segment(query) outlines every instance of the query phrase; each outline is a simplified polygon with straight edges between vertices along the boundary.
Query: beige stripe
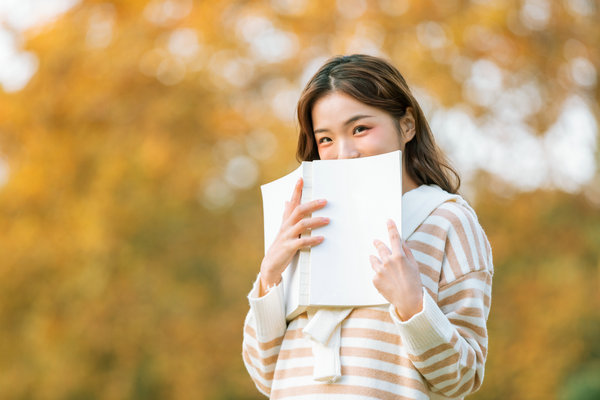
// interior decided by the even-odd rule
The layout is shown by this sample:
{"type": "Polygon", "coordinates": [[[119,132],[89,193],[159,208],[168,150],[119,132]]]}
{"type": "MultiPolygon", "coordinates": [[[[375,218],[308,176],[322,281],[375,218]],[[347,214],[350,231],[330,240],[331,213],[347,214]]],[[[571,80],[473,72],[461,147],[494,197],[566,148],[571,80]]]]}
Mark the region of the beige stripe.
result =
{"type": "MultiPolygon", "coordinates": [[[[247,353],[243,353],[243,357],[246,362],[254,367],[254,371],[264,379],[268,381],[273,381],[274,371],[267,372],[263,372],[261,369],[257,368],[255,364],[251,361],[247,353]]],[[[255,382],[259,383],[261,382],[257,382],[255,379],[255,382]]]]}
{"type": "Polygon", "coordinates": [[[480,385],[474,385],[477,383],[470,380],[466,382],[465,383],[453,396],[462,396],[476,390],[479,386],[480,385]]]}
{"type": "Polygon", "coordinates": [[[255,331],[251,326],[247,325],[246,326],[244,331],[250,336],[256,340],[260,349],[264,351],[280,345],[284,337],[282,336],[267,342],[261,342],[257,339],[255,331]]]}
{"type": "Polygon", "coordinates": [[[448,210],[444,209],[439,209],[435,211],[435,214],[441,216],[445,218],[450,222],[457,234],[463,251],[467,259],[469,270],[474,270],[474,261],[472,257],[471,251],[467,236],[460,219],[456,214],[448,210]]]}
{"type": "Polygon", "coordinates": [[[453,349],[453,346],[450,345],[446,343],[444,343],[433,348],[420,355],[416,356],[416,355],[409,354],[409,357],[412,361],[417,362],[425,362],[431,357],[441,353],[448,350],[453,349]]]}
{"type": "Polygon", "coordinates": [[[466,212],[466,217],[470,226],[473,236],[478,257],[479,263],[479,268],[485,268],[486,264],[484,260],[480,242],[479,238],[480,231],[476,228],[470,212],[466,212]]]}
{"type": "MultiPolygon", "coordinates": [[[[455,327],[455,328],[460,335],[464,338],[468,338],[472,337],[472,334],[463,329],[459,327],[455,327]]],[[[479,359],[483,360],[485,359],[482,353],[482,352],[475,348],[471,347],[469,348],[473,349],[476,353],[479,359]]],[[[481,345],[478,340],[477,342],[480,347],[481,347],[481,345]]]]}
{"type": "Polygon", "coordinates": [[[254,380],[255,385],[259,387],[264,393],[270,394],[271,392],[271,388],[266,386],[260,382],[256,380],[254,380]]]}
{"type": "Polygon", "coordinates": [[[424,263],[417,261],[417,263],[419,267],[420,273],[424,275],[429,277],[433,282],[438,282],[439,280],[440,271],[436,270],[428,265],[424,263]]]}
{"type": "Polygon", "coordinates": [[[256,359],[260,359],[262,360],[262,364],[266,367],[271,365],[276,362],[278,358],[277,354],[274,355],[269,357],[263,358],[262,359],[258,351],[253,347],[249,346],[245,346],[244,349],[249,355],[256,359]]]}
{"type": "Polygon", "coordinates": [[[428,292],[430,296],[433,300],[437,302],[438,296],[438,294],[433,292],[429,287],[424,286],[425,288],[428,292]]]}
{"type": "Polygon", "coordinates": [[[463,396],[478,389],[480,387],[481,383],[481,382],[477,374],[475,374],[472,378],[463,384],[453,395],[453,397],[456,396],[463,396]]]}
{"type": "Polygon", "coordinates": [[[275,390],[272,391],[270,399],[275,400],[295,396],[318,394],[346,394],[350,395],[375,398],[383,400],[412,400],[412,399],[398,394],[374,388],[361,386],[336,384],[317,384],[313,385],[301,386],[275,390]]]}
{"type": "Polygon", "coordinates": [[[444,229],[437,225],[426,223],[427,224],[422,224],[416,231],[416,232],[420,232],[428,234],[434,236],[443,241],[445,241],[447,236],[447,233],[444,229]]]}
{"type": "MultiPolygon", "coordinates": [[[[394,353],[390,353],[378,350],[367,348],[342,346],[340,350],[340,355],[342,356],[367,358],[385,362],[409,368],[413,368],[413,365],[408,358],[406,358],[394,353]]],[[[313,356],[311,348],[297,348],[299,349],[283,350],[279,352],[279,359],[286,360],[298,358],[304,358],[313,356]]]]}
{"type": "Polygon", "coordinates": [[[426,254],[434,258],[441,263],[444,257],[444,253],[438,248],[426,243],[419,241],[411,240],[406,242],[410,249],[426,254]]]}
{"type": "Polygon", "coordinates": [[[457,363],[459,359],[459,353],[453,353],[447,357],[427,367],[419,368],[419,371],[424,375],[430,374],[446,367],[453,365],[457,363]]]}
{"type": "Polygon", "coordinates": [[[454,382],[456,381],[458,376],[459,376],[459,371],[457,370],[452,371],[454,372],[447,373],[431,379],[428,379],[427,382],[432,386],[436,386],[440,384],[441,383],[451,380],[454,382]]]}
{"type": "Polygon", "coordinates": [[[313,356],[311,348],[293,348],[289,350],[281,350],[279,354],[279,359],[286,360],[298,358],[312,357],[313,356]]]}
{"type": "Polygon", "coordinates": [[[358,376],[385,381],[388,382],[420,391],[428,395],[428,390],[425,385],[421,381],[398,375],[394,373],[368,368],[353,366],[342,366],[342,376],[358,376]]]}
{"type": "Polygon", "coordinates": [[[343,327],[341,332],[342,338],[347,337],[352,337],[366,339],[370,339],[374,340],[393,344],[397,345],[401,345],[401,340],[400,335],[393,334],[382,331],[372,329],[362,328],[349,328],[343,327]]]}
{"type": "Polygon", "coordinates": [[[488,256],[491,252],[491,248],[488,240],[487,239],[486,235],[482,232],[484,241],[484,244],[486,249],[486,253],[488,256]]]}
{"type": "MultiPolygon", "coordinates": [[[[451,242],[447,239],[445,249],[446,253],[445,254],[451,269],[454,275],[454,279],[456,279],[463,275],[461,267],[451,242]]],[[[445,286],[447,283],[447,279],[442,269],[441,273],[440,286],[445,286]]]]}
{"type": "Polygon", "coordinates": [[[357,318],[378,320],[379,321],[389,323],[393,323],[388,311],[386,310],[380,310],[368,308],[360,307],[362,308],[356,308],[351,312],[347,318],[357,318]]]}
{"type": "Polygon", "coordinates": [[[449,343],[443,343],[423,353],[416,355],[409,354],[410,360],[418,362],[424,362],[430,358],[436,355],[448,350],[453,349],[458,340],[458,336],[454,333],[449,343]]]}
{"type": "MultiPolygon", "coordinates": [[[[462,367],[458,373],[458,377],[453,378],[454,383],[441,388],[440,390],[444,393],[448,393],[452,391],[460,384],[461,380],[469,371],[473,369],[474,357],[474,353],[469,351],[466,366],[462,367]]],[[[458,391],[464,390],[464,388],[467,384],[472,384],[472,380],[468,380],[458,391]]],[[[476,378],[476,373],[472,378],[476,378]]],[[[453,398],[456,394],[453,394],[453,398]]]]}
{"type": "MultiPolygon", "coordinates": [[[[463,377],[467,372],[475,367],[475,355],[480,353],[472,348],[468,348],[467,362],[465,367],[461,368],[460,372],[456,370],[450,373],[444,374],[432,379],[428,379],[428,383],[431,385],[437,386],[441,383],[451,380],[453,383],[439,390],[443,393],[447,393],[455,388],[460,382],[460,377],[463,377]]],[[[428,371],[428,369],[434,367],[432,366],[418,370],[423,374],[426,374],[435,371],[428,371]]],[[[459,338],[454,334],[452,340],[454,341],[459,338]]],[[[452,395],[455,396],[456,394],[452,395]]]]}
{"type": "Polygon", "coordinates": [[[279,381],[280,380],[307,376],[311,376],[313,373],[313,366],[307,366],[303,367],[296,367],[284,369],[278,369],[275,373],[274,378],[279,381]]]}
{"type": "Polygon", "coordinates": [[[340,353],[342,357],[346,356],[351,357],[360,357],[372,359],[389,363],[412,369],[414,367],[408,358],[406,358],[394,353],[390,353],[372,349],[359,347],[345,347],[345,346],[341,348],[340,353]]]}
{"type": "MultiPolygon", "coordinates": [[[[426,386],[420,381],[395,374],[390,372],[363,367],[353,366],[341,366],[341,372],[342,376],[356,376],[389,382],[398,385],[421,391],[426,394],[428,393],[426,386]]],[[[308,367],[298,367],[280,370],[275,373],[275,379],[278,380],[301,377],[312,376],[313,372],[313,366],[308,367]]]]}
{"type": "Polygon", "coordinates": [[[482,318],[484,317],[483,310],[479,308],[469,307],[462,307],[457,309],[452,311],[452,312],[462,316],[464,316],[482,318]]]}
{"type": "MultiPolygon", "coordinates": [[[[454,318],[449,318],[449,320],[453,325],[457,326],[461,326],[470,330],[482,338],[486,338],[487,337],[487,333],[485,329],[480,326],[472,324],[472,323],[462,320],[454,318]]],[[[468,335],[471,336],[473,335],[468,335]]]]}
{"type": "Polygon", "coordinates": [[[445,285],[440,285],[440,293],[451,287],[467,280],[476,279],[483,282],[487,285],[491,285],[491,281],[492,277],[489,271],[485,270],[481,270],[477,271],[474,271],[467,274],[461,276],[457,279],[445,285]]]}
{"type": "Polygon", "coordinates": [[[468,354],[466,367],[472,368],[475,366],[476,360],[476,353],[475,351],[471,352],[471,350],[468,354]]]}
{"type": "Polygon", "coordinates": [[[458,292],[452,295],[438,301],[438,305],[441,307],[458,302],[458,301],[463,300],[467,298],[483,298],[484,305],[489,308],[490,301],[489,296],[485,295],[480,289],[470,289],[465,289],[458,292]]]}
{"type": "Polygon", "coordinates": [[[297,328],[299,329],[288,329],[285,334],[284,336],[284,340],[290,340],[299,339],[304,337],[302,330],[302,328],[297,328]]]}

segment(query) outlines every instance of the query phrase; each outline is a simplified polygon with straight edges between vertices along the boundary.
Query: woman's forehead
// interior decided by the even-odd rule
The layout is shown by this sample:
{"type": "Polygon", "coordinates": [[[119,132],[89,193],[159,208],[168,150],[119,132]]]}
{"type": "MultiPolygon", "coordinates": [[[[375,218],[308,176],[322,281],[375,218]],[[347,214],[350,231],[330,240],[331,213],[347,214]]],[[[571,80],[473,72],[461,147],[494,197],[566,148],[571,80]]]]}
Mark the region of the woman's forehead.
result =
{"type": "Polygon", "coordinates": [[[324,120],[329,121],[344,120],[348,117],[358,113],[378,116],[385,113],[384,111],[361,102],[346,94],[338,92],[334,92],[322,97],[316,101],[312,109],[313,123],[317,120],[324,120]]]}

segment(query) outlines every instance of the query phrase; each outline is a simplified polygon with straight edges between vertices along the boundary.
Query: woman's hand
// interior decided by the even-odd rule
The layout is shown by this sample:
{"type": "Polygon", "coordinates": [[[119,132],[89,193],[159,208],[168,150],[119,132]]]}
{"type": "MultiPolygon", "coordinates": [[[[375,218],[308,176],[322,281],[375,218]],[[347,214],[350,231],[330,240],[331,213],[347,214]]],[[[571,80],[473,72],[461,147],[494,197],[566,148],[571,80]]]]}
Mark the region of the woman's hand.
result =
{"type": "Polygon", "coordinates": [[[301,205],[301,199],[303,183],[302,177],[297,182],[290,202],[286,202],[283,217],[281,228],[276,238],[268,250],[261,264],[260,275],[260,291],[259,296],[263,296],[265,288],[279,283],[281,279],[281,275],[296,253],[299,249],[312,247],[319,244],[324,240],[324,236],[299,237],[303,232],[329,224],[329,218],[319,217],[307,218],[311,213],[326,206],[326,199],[316,200],[301,205]]]}
{"type": "Polygon", "coordinates": [[[413,315],[421,311],[423,302],[422,287],[419,268],[415,259],[410,250],[402,240],[395,223],[389,219],[387,225],[392,249],[391,250],[382,242],[378,240],[373,241],[380,258],[370,255],[370,260],[372,267],[376,273],[373,282],[377,290],[396,308],[396,312],[403,321],[410,319],[413,315]]]}

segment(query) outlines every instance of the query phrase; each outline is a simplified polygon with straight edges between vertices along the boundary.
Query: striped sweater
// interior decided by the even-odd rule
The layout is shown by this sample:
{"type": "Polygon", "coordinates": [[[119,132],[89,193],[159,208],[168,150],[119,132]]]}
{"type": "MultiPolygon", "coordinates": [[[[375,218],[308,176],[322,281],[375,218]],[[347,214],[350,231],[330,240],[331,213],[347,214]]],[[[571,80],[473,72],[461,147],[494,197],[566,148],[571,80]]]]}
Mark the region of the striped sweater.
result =
{"type": "Polygon", "coordinates": [[[243,340],[243,360],[250,375],[259,391],[273,399],[433,399],[462,398],[478,389],[482,382],[488,342],[486,324],[490,306],[493,269],[490,245],[472,209],[464,203],[448,201],[432,212],[409,238],[407,243],[419,265],[423,290],[423,310],[407,321],[400,320],[392,306],[363,307],[354,309],[342,323],[340,352],[342,378],[335,383],[320,383],[313,380],[312,342],[301,333],[309,320],[305,312],[287,324],[285,317],[283,288],[281,284],[262,297],[258,297],[258,279],[249,295],[250,308],[245,321],[243,340]]]}

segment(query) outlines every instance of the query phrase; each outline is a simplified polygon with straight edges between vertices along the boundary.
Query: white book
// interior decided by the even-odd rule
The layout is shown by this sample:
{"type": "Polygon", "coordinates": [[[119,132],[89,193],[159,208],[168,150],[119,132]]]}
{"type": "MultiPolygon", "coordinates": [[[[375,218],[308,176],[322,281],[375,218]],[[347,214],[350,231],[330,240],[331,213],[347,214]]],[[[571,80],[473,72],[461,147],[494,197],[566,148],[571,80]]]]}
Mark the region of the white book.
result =
{"type": "Polygon", "coordinates": [[[393,219],[400,230],[401,224],[402,183],[401,176],[402,159],[400,150],[365,158],[304,162],[294,171],[279,179],[261,186],[263,201],[265,254],[276,237],[281,225],[285,202],[290,200],[297,180],[302,177],[304,181],[301,203],[323,198],[327,200],[327,206],[314,212],[313,216],[324,216],[331,219],[328,225],[314,229],[312,233],[326,238],[322,243],[307,250],[300,250],[282,275],[286,305],[286,318],[292,319],[311,306],[353,307],[385,304],[389,303],[372,285],[373,273],[368,255],[378,255],[372,241],[378,239],[390,246],[386,220],[393,219]]]}

